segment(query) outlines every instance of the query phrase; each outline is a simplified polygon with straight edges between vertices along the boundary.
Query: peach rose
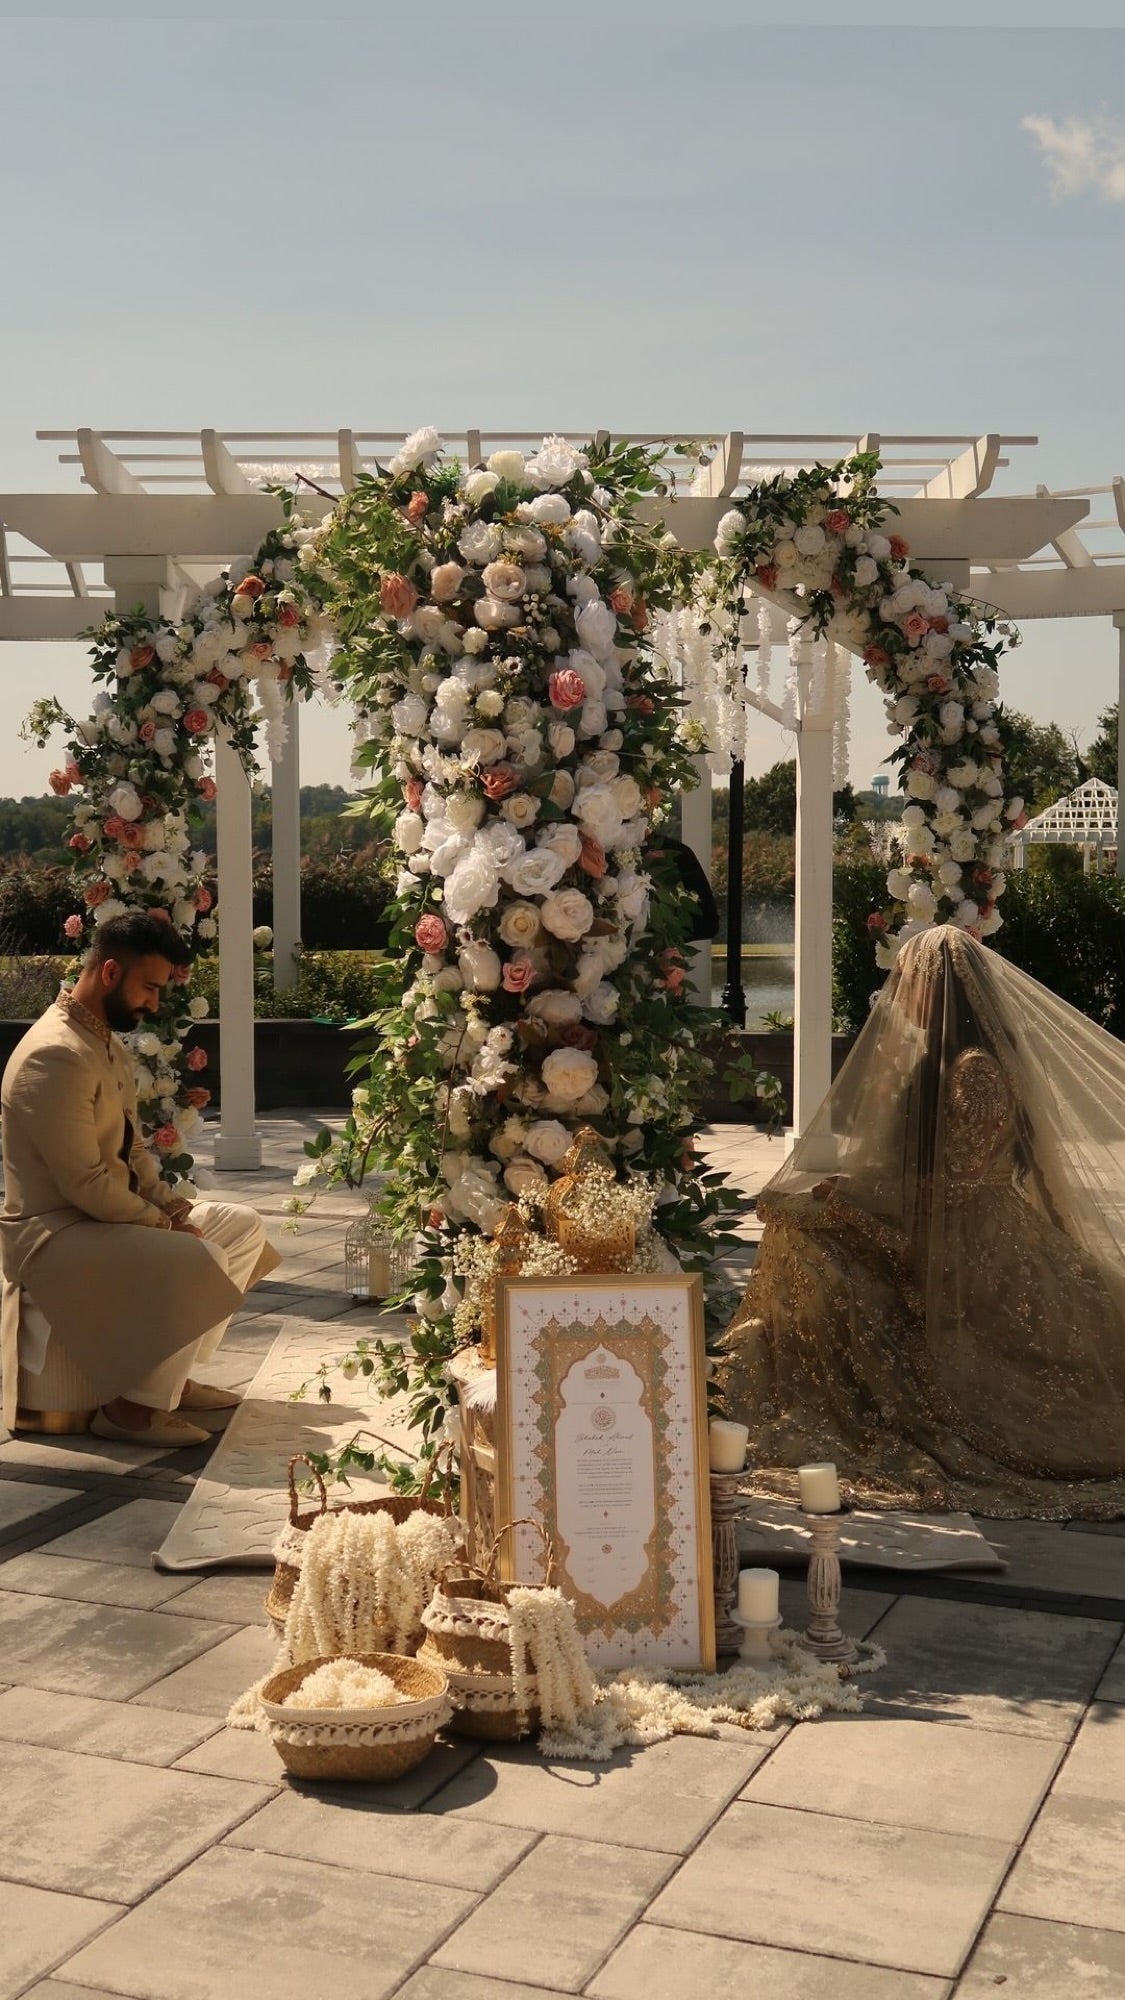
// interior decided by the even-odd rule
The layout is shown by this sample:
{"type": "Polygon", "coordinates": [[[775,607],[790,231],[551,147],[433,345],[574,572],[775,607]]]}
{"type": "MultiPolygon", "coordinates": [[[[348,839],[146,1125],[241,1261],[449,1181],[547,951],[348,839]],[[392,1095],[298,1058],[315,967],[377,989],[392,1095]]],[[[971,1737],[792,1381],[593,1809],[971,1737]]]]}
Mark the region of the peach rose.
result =
{"type": "Polygon", "coordinates": [[[174,1151],[180,1143],[179,1133],[175,1125],[170,1122],[157,1128],[153,1134],[153,1142],[157,1149],[164,1152],[174,1151]]]}
{"type": "Polygon", "coordinates": [[[412,494],[405,510],[406,517],[411,524],[416,524],[424,518],[428,508],[428,496],[424,491],[418,490],[412,494]]]}
{"type": "Polygon", "coordinates": [[[435,603],[449,603],[456,597],[466,573],[463,567],[455,562],[447,562],[436,566],[430,575],[430,593],[435,603]]]}
{"type": "Polygon", "coordinates": [[[131,651],[129,657],[130,668],[134,671],[146,668],[154,662],[156,656],[154,647],[146,642],[135,646],[131,651]]]}
{"type": "Polygon", "coordinates": [[[184,729],[191,734],[202,734],[207,733],[210,727],[210,717],[206,709],[200,708],[194,708],[187,711],[184,717],[184,729]]]}
{"type": "Polygon", "coordinates": [[[113,841],[119,841],[126,823],[118,814],[108,816],[103,826],[103,832],[106,838],[113,841]]]}
{"type": "Polygon", "coordinates": [[[610,594],[608,598],[610,609],[618,616],[624,615],[632,609],[633,601],[633,590],[631,585],[623,584],[616,587],[610,594]]]}
{"type": "Polygon", "coordinates": [[[844,534],[850,525],[850,517],[843,509],[834,509],[827,514],[824,521],[824,527],[831,533],[838,535],[844,534]]]}
{"type": "Polygon", "coordinates": [[[890,657],[886,650],[880,645],[873,645],[866,648],[863,653],[864,664],[875,667],[883,667],[889,664],[890,657]]]}
{"type": "Polygon", "coordinates": [[[445,951],[448,936],[446,924],[442,918],[435,913],[426,913],[417,920],[414,931],[415,943],[424,952],[436,954],[445,951]]]}
{"type": "Polygon", "coordinates": [[[519,776],[509,764],[499,764],[481,775],[481,783],[489,799],[498,801],[506,797],[518,787],[519,776]]]}
{"type": "Polygon", "coordinates": [[[193,1108],[201,1110],[210,1102],[211,1094],[209,1090],[203,1087],[194,1087],[185,1092],[186,1101],[193,1108]]]}
{"type": "Polygon", "coordinates": [[[516,955],[503,965],[502,982],[505,991],[512,994],[520,994],[526,991],[535,980],[536,974],[534,963],[527,955],[521,953],[516,955]]]}
{"type": "Polygon", "coordinates": [[[646,630],[649,620],[647,605],[643,598],[637,598],[633,605],[630,616],[630,620],[633,630],[639,634],[646,630]]]}
{"type": "Polygon", "coordinates": [[[767,590],[776,589],[779,578],[779,571],[777,565],[772,563],[756,565],[756,577],[761,586],[767,590]]]}
{"type": "Polygon", "coordinates": [[[386,614],[397,619],[404,619],[410,616],[418,601],[418,594],[413,584],[402,573],[392,572],[383,577],[380,588],[380,606],[386,614]]]}
{"type": "Polygon", "coordinates": [[[900,562],[909,554],[909,543],[902,537],[896,534],[891,534],[888,538],[890,545],[890,552],[893,559],[900,562]]]}
{"type": "Polygon", "coordinates": [[[126,874],[131,876],[142,866],[142,856],[135,852],[128,852],[123,856],[122,865],[126,874]]]}
{"type": "Polygon", "coordinates": [[[84,933],[84,926],[83,919],[75,913],[66,919],[63,926],[64,935],[72,941],[80,939],[84,933]]]}
{"type": "Polygon", "coordinates": [[[195,890],[193,900],[195,909],[200,913],[204,913],[212,907],[213,899],[211,893],[206,887],[202,885],[195,890]]]}
{"type": "Polygon", "coordinates": [[[266,587],[264,580],[252,574],[243,578],[237,585],[237,594],[250,597],[254,601],[263,595],[266,587]]]}
{"type": "Polygon", "coordinates": [[[579,869],[594,879],[602,879],[609,869],[605,850],[601,842],[588,835],[583,834],[581,838],[581,850],[578,863],[579,869]]]}
{"type": "Polygon", "coordinates": [[[84,893],[84,901],[89,909],[93,909],[108,899],[111,893],[110,884],[106,881],[98,881],[91,885],[84,893]]]}
{"type": "Polygon", "coordinates": [[[213,685],[221,692],[226,691],[230,685],[229,679],[216,666],[207,674],[206,679],[209,684],[213,685]]]}
{"type": "Polygon", "coordinates": [[[80,855],[84,855],[91,850],[92,843],[87,837],[80,833],[75,833],[67,840],[67,845],[80,855]]]}
{"type": "Polygon", "coordinates": [[[49,775],[49,783],[51,790],[56,796],[63,797],[67,796],[71,789],[71,781],[63,770],[54,770],[49,775]]]}
{"type": "Polygon", "coordinates": [[[582,705],[586,698],[586,685],[580,674],[573,668],[563,668],[551,674],[548,683],[548,694],[552,706],[564,712],[582,705]]]}
{"type": "Polygon", "coordinates": [[[423,781],[417,779],[406,780],[403,787],[404,799],[406,805],[411,811],[418,812],[422,804],[424,789],[423,781]]]}
{"type": "Polygon", "coordinates": [[[903,620],[902,629],[908,640],[912,643],[917,643],[924,635],[928,627],[928,621],[919,611],[913,611],[903,620]]]}
{"type": "Polygon", "coordinates": [[[268,640],[260,640],[252,643],[249,650],[253,658],[261,661],[270,658],[272,651],[272,646],[268,640]]]}
{"type": "Polygon", "coordinates": [[[213,802],[216,796],[217,787],[214,780],[210,777],[204,777],[199,782],[197,788],[198,795],[206,802],[213,802]]]}
{"type": "Polygon", "coordinates": [[[208,1066],[208,1056],[205,1049],[197,1045],[189,1049],[184,1059],[186,1068],[193,1072],[200,1072],[208,1066]]]}
{"type": "Polygon", "coordinates": [[[156,733],[156,723],[150,719],[141,725],[138,732],[140,740],[145,743],[151,743],[156,733]]]}
{"type": "Polygon", "coordinates": [[[286,601],[278,605],[276,617],[278,625],[286,630],[297,626],[300,622],[300,611],[296,604],[286,601]]]}
{"type": "Polygon", "coordinates": [[[122,826],[118,839],[121,846],[128,850],[137,850],[145,846],[145,835],[143,826],[138,822],[125,822],[122,826]]]}

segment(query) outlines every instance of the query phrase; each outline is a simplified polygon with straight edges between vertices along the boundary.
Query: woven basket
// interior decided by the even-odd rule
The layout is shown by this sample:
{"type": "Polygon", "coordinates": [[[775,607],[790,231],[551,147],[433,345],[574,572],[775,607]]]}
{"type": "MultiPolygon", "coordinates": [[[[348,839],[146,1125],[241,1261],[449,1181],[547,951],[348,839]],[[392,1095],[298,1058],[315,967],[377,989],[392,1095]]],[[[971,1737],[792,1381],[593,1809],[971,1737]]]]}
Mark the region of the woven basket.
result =
{"type": "Polygon", "coordinates": [[[289,1507],[288,1521],[275,1547],[275,1572],[264,1606],[276,1636],[283,1637],[289,1609],[300,1571],[305,1536],[316,1520],[326,1513],[388,1513],[396,1525],[401,1525],[418,1511],[449,1518],[451,1511],[447,1486],[444,1500],[430,1497],[428,1490],[419,1495],[388,1495],[364,1501],[337,1503],[330,1508],[323,1478],[306,1454],[297,1454],[290,1460],[288,1468],[289,1507]],[[297,1463],[304,1463],[312,1473],[318,1489],[319,1506],[302,1512],[294,1474],[297,1463]]]}
{"type": "Polygon", "coordinates": [[[418,1655],[445,1673],[456,1708],[452,1727],[460,1733],[496,1741],[517,1739],[539,1726],[538,1710],[522,1712],[516,1704],[512,1674],[510,1631],[507,1603],[510,1584],[500,1582],[496,1573],[502,1537],[516,1526],[531,1525],[542,1535],[546,1553],[546,1579],[549,1584],[555,1566],[551,1540],[538,1521],[528,1519],[506,1524],[495,1537],[482,1568],[463,1562],[447,1566],[421,1618],[426,1634],[418,1655]]]}
{"type": "Polygon", "coordinates": [[[261,1704],[275,1749],[289,1773],[298,1778],[331,1782],[391,1782],[418,1766],[431,1751],[438,1731],[450,1718],[453,1708],[444,1674],[432,1664],[393,1654],[378,1653],[348,1656],[387,1675],[410,1700],[381,1709],[294,1709],[286,1706],[285,1697],[327,1660],[316,1658],[274,1675],[261,1690],[261,1704]]]}

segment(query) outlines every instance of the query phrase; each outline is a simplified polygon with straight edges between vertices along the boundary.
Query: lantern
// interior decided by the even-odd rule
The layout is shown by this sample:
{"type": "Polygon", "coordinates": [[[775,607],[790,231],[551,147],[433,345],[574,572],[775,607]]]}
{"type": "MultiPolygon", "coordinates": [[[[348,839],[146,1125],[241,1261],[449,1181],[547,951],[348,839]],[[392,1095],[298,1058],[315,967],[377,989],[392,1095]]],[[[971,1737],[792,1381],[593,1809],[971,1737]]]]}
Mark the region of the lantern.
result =
{"type": "Polygon", "coordinates": [[[395,1239],[372,1208],[349,1226],[345,1236],[345,1289],[355,1301],[380,1300],[399,1292],[408,1280],[413,1261],[409,1245],[395,1239]]]}
{"type": "Polygon", "coordinates": [[[577,1261],[580,1270],[589,1274],[630,1270],[635,1252],[635,1225],[590,1198],[600,1183],[607,1193],[615,1182],[613,1166],[599,1136],[591,1127],[581,1127],[561,1164],[564,1170],[549,1191],[544,1207],[545,1226],[550,1236],[577,1261]]]}

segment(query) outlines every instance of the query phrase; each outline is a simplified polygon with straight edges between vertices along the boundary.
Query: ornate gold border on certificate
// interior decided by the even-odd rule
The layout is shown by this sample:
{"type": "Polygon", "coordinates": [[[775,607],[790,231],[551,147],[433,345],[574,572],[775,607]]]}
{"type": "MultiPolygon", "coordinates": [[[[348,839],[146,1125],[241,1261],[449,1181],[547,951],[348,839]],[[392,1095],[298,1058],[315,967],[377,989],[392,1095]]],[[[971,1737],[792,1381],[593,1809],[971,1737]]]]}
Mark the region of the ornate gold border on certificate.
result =
{"type": "MultiPolygon", "coordinates": [[[[646,1547],[649,1565],[639,1587],[609,1607],[575,1588],[566,1575],[559,1580],[576,1601],[581,1627],[589,1633],[647,1632],[658,1641],[668,1624],[667,1586],[672,1558],[670,1542],[672,1507],[690,1508],[690,1539],[695,1551],[695,1614],[700,1650],[699,1661],[677,1663],[714,1667],[714,1621],[702,1281],[685,1275],[644,1275],[631,1284],[627,1275],[499,1280],[497,1288],[497,1433],[496,1504],[498,1525],[514,1517],[511,1303],[516,1296],[587,1295],[599,1308],[585,1321],[549,1312],[538,1330],[531,1358],[535,1387],[531,1400],[538,1410],[537,1438],[521,1470],[520,1486],[530,1483],[535,1489],[534,1509],[552,1535],[557,1525],[553,1432],[560,1408],[559,1385],[575,1362],[601,1344],[624,1348],[641,1381],[643,1406],[653,1426],[657,1523],[646,1547]],[[690,1350],[688,1399],[678,1410],[691,1438],[690,1495],[671,1491],[669,1457],[661,1442],[667,1431],[670,1389],[666,1362],[670,1336],[650,1312],[640,1311],[635,1321],[622,1314],[621,1305],[631,1291],[677,1290],[686,1302],[690,1350]]],[[[503,1574],[512,1575],[514,1537],[505,1537],[502,1552],[503,1574]]],[[[643,1656],[656,1665],[660,1660],[659,1643],[643,1656]]]]}

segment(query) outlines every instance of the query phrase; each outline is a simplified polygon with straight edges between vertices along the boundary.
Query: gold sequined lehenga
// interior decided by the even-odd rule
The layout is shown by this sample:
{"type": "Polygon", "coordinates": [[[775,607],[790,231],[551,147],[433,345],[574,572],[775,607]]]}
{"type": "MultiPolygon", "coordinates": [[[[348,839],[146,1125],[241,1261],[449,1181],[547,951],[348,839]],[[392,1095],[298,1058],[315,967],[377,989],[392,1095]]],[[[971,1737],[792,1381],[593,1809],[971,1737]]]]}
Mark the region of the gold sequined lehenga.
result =
{"type": "Polygon", "coordinates": [[[757,1266],[728,1334],[722,1379],[728,1410],[750,1424],[756,1490],[791,1493],[792,1467],[812,1459],[834,1459],[866,1505],[966,1508],[993,1516],[1109,1518],[1125,1515],[1125,1047],[1036,983],[953,928],[926,931],[905,946],[858,1042],[812,1128],[757,1201],[765,1226],[757,1266]]]}

